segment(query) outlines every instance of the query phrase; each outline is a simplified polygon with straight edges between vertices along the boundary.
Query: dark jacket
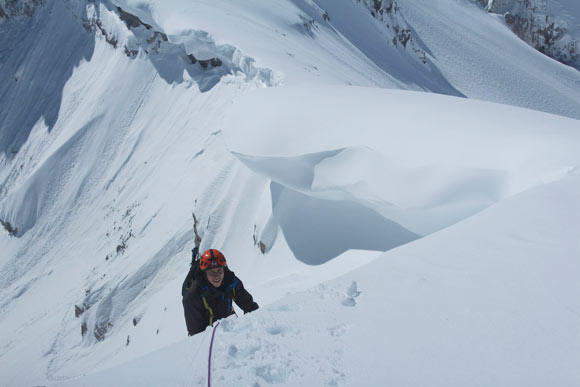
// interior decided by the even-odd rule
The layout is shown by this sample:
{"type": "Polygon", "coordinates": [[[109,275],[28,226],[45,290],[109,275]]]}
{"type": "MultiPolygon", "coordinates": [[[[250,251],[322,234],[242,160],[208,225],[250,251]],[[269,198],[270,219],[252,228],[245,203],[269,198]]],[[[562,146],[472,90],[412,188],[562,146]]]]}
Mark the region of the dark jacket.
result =
{"type": "Polygon", "coordinates": [[[212,325],[216,320],[227,317],[235,313],[233,306],[233,301],[246,313],[256,310],[259,306],[253,299],[251,295],[244,287],[240,279],[236,277],[234,273],[226,267],[224,269],[224,279],[221,286],[218,288],[213,287],[207,280],[205,273],[200,270],[193,272],[186,280],[191,282],[191,278],[194,278],[190,287],[185,282],[182,290],[184,311],[188,334],[191,335],[204,331],[208,325],[212,325]]]}

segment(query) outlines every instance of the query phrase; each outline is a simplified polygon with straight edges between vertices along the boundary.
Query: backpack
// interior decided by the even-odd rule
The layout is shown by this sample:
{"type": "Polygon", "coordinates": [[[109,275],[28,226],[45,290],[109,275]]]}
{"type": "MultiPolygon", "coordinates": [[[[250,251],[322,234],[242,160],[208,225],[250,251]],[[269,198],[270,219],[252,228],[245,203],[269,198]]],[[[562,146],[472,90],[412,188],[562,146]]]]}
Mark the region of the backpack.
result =
{"type": "Polygon", "coordinates": [[[194,283],[197,274],[199,270],[199,255],[198,257],[199,248],[197,245],[192,251],[192,257],[190,269],[183,283],[182,288],[182,298],[185,294],[191,287],[194,283]]]}

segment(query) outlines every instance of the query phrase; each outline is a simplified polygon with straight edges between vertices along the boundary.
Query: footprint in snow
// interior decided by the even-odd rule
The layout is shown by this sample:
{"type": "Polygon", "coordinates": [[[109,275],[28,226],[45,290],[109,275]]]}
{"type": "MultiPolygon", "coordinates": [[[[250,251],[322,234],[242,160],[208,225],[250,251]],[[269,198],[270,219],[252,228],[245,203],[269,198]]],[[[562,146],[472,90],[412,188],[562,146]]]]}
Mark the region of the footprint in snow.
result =
{"type": "Polygon", "coordinates": [[[269,334],[272,335],[284,335],[287,331],[288,330],[286,327],[280,326],[273,326],[266,329],[269,334]]]}
{"type": "Polygon", "coordinates": [[[254,372],[256,376],[260,377],[262,379],[267,383],[272,384],[278,384],[285,383],[288,377],[286,369],[282,367],[278,367],[273,365],[268,364],[266,365],[254,368],[254,372]]]}
{"type": "Polygon", "coordinates": [[[295,312],[300,310],[302,308],[298,305],[288,304],[289,305],[284,304],[282,305],[277,305],[269,307],[268,308],[269,310],[277,312],[295,312]]]}
{"type": "Polygon", "coordinates": [[[358,290],[356,281],[353,281],[347,290],[345,297],[342,302],[342,305],[346,306],[355,307],[357,303],[355,299],[360,295],[361,291],[358,290]]]}
{"type": "Polygon", "coordinates": [[[346,335],[347,328],[345,324],[341,324],[336,326],[335,326],[328,329],[329,334],[334,337],[339,337],[344,335],[345,333],[346,335]]]}

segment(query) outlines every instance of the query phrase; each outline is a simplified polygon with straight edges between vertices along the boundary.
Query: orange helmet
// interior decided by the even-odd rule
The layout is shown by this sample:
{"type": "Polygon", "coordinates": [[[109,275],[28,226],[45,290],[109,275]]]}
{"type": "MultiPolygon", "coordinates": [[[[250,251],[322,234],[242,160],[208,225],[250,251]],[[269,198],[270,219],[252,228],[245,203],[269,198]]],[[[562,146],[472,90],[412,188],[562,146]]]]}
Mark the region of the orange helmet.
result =
{"type": "Polygon", "coordinates": [[[227,266],[225,256],[219,250],[215,249],[210,249],[205,251],[202,256],[199,263],[201,271],[204,271],[210,268],[219,267],[223,267],[227,266]]]}

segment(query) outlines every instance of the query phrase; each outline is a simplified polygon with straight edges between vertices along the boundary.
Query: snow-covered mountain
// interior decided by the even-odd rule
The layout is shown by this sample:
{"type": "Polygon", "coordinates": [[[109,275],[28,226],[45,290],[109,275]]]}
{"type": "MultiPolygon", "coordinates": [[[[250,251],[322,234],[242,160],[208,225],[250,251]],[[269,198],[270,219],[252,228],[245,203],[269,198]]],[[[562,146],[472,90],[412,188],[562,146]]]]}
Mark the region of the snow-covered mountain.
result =
{"type": "Polygon", "coordinates": [[[506,23],[517,35],[537,50],[565,64],[580,68],[580,3],[572,0],[477,0],[490,12],[503,15],[506,23]]]}
{"type": "MultiPolygon", "coordinates": [[[[206,385],[211,331],[187,338],[179,293],[197,232],[203,249],[217,246],[261,306],[257,312],[224,320],[216,330],[212,367],[213,385],[539,385],[574,385],[580,383],[578,284],[580,211],[576,198],[580,185],[580,72],[531,48],[512,31],[511,15],[530,16],[530,2],[433,1],[301,0],[267,1],[187,0],[0,0],[0,241],[0,385],[206,385]]],[[[551,47],[573,47],[578,10],[573,1],[549,0],[532,16],[566,26],[566,34],[551,47]]]]}

